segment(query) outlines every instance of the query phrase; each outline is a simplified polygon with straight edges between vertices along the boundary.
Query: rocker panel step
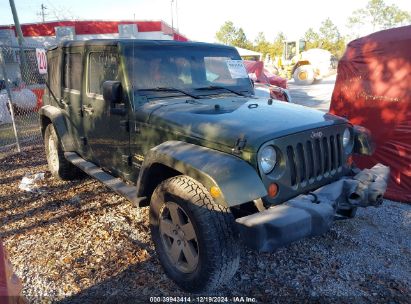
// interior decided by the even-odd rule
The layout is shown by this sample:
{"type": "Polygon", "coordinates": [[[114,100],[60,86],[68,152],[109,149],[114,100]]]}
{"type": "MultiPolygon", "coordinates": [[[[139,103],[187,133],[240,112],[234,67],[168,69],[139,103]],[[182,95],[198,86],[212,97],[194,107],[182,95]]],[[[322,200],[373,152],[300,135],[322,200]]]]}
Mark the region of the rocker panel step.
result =
{"type": "Polygon", "coordinates": [[[67,160],[74,165],[89,175],[95,178],[111,189],[131,202],[138,206],[141,201],[145,199],[144,197],[137,197],[137,190],[136,186],[132,186],[128,185],[123,181],[119,178],[117,178],[104,171],[99,167],[92,163],[85,160],[75,152],[65,152],[64,155],[67,160]]]}

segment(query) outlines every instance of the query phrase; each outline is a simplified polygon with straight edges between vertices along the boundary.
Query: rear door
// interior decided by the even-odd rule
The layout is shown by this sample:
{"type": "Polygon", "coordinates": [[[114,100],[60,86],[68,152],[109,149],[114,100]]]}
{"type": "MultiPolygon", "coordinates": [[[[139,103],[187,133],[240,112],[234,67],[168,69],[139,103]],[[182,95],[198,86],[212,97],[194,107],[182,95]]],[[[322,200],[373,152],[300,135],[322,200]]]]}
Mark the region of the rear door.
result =
{"type": "Polygon", "coordinates": [[[68,127],[74,141],[75,140],[78,148],[78,152],[83,155],[84,149],[84,141],[82,117],[82,94],[83,56],[82,48],[71,47],[69,48],[65,48],[63,52],[63,69],[62,86],[63,88],[61,96],[59,100],[60,106],[63,109],[67,112],[66,116],[69,121],[68,127]]]}
{"type": "Polygon", "coordinates": [[[88,148],[88,154],[90,159],[99,166],[126,178],[131,168],[129,165],[129,132],[128,127],[129,113],[128,115],[129,104],[126,99],[123,102],[125,111],[111,111],[111,105],[103,99],[103,83],[106,81],[123,81],[121,73],[119,58],[116,46],[96,46],[88,49],[86,56],[87,66],[82,110],[83,114],[83,126],[88,148]]]}

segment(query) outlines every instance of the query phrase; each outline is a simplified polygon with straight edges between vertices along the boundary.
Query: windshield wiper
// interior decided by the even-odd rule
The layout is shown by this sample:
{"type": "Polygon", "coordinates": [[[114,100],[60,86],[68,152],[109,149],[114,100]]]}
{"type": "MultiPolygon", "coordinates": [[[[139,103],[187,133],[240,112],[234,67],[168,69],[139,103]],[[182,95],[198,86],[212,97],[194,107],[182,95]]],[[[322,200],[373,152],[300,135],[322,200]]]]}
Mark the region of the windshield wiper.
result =
{"type": "Polygon", "coordinates": [[[246,95],[242,93],[231,89],[223,86],[210,85],[210,86],[196,88],[193,90],[210,90],[223,89],[233,93],[240,96],[247,97],[246,95]]]}
{"type": "Polygon", "coordinates": [[[190,93],[184,90],[172,87],[154,87],[156,88],[138,89],[138,91],[170,91],[179,92],[186,95],[191,97],[195,99],[199,99],[200,97],[196,95],[190,93]]]}

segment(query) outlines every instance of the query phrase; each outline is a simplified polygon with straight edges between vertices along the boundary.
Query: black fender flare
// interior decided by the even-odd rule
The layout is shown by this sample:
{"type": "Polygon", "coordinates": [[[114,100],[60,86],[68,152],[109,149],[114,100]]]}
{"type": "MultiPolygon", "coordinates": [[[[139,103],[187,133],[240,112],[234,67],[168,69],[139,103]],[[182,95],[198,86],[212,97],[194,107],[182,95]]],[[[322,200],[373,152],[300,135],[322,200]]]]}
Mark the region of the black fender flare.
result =
{"type": "Polygon", "coordinates": [[[218,197],[214,197],[215,202],[226,207],[230,207],[238,205],[266,196],[267,192],[261,179],[255,169],[247,162],[235,156],[208,148],[179,141],[167,141],[151,149],[145,157],[139,175],[137,183],[137,188],[138,196],[147,196],[146,184],[150,169],[152,165],[160,163],[191,177],[203,184],[209,192],[212,186],[218,187],[221,193],[218,197]]]}
{"type": "Polygon", "coordinates": [[[48,105],[44,105],[46,106],[41,107],[39,111],[41,128],[42,128],[42,134],[44,134],[44,130],[46,126],[43,122],[45,118],[48,118],[52,123],[61,141],[63,151],[67,152],[72,151],[76,151],[74,142],[68,131],[68,128],[66,122],[65,116],[62,110],[54,106],[48,105]]]}

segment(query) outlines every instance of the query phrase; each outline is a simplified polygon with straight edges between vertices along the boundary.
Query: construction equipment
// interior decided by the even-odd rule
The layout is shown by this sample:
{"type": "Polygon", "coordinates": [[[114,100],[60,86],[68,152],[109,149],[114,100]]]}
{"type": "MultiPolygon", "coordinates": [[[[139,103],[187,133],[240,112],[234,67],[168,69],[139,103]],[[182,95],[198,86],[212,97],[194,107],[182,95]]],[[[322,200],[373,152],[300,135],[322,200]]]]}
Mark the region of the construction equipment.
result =
{"type": "Polygon", "coordinates": [[[324,77],[329,75],[335,72],[337,64],[337,58],[328,51],[323,49],[315,48],[307,50],[306,41],[302,40],[296,40],[294,41],[284,41],[283,54],[277,65],[280,75],[289,79],[293,78],[296,84],[301,85],[310,85],[316,80],[320,80],[324,77]]]}

